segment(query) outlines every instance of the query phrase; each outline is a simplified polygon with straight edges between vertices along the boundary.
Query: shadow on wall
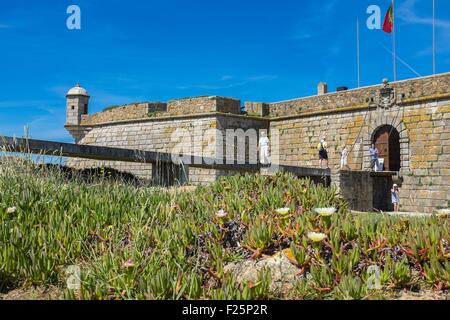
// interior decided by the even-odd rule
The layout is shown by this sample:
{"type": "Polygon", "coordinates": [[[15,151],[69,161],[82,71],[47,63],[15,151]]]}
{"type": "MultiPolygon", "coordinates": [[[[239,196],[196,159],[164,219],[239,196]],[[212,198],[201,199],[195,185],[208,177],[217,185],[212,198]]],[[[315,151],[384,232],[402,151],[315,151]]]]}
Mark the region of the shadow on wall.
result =
{"type": "Polygon", "coordinates": [[[393,185],[393,176],[397,173],[393,172],[379,172],[357,171],[341,171],[340,174],[339,181],[340,193],[348,202],[352,210],[367,212],[374,211],[393,211],[390,194],[390,191],[393,185]]]}
{"type": "Polygon", "coordinates": [[[102,168],[88,168],[80,170],[72,168],[66,166],[51,164],[45,164],[43,165],[39,165],[38,167],[47,169],[59,172],[66,180],[71,181],[81,181],[89,183],[93,183],[102,180],[115,181],[127,183],[127,184],[140,185],[144,184],[144,180],[137,177],[130,173],[124,172],[119,171],[115,169],[106,167],[102,168]]]}

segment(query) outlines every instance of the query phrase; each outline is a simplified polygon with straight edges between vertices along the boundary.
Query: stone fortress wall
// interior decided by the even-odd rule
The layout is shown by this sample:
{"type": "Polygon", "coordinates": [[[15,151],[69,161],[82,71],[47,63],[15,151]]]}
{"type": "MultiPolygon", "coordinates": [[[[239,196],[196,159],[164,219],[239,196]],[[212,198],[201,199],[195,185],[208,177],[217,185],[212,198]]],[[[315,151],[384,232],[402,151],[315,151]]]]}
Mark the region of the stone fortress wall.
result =
{"type": "MultiPolygon", "coordinates": [[[[450,196],[450,73],[391,83],[397,94],[397,104],[384,110],[374,106],[375,93],[383,87],[379,85],[332,93],[328,93],[321,87],[317,96],[272,103],[245,102],[246,113],[242,113],[240,100],[222,97],[198,97],[173,100],[166,103],[141,103],[117,108],[91,115],[82,114],[78,125],[68,124],[67,129],[83,144],[100,145],[166,152],[170,152],[179,141],[171,137],[176,129],[183,129],[192,140],[202,141],[191,150],[191,154],[201,156],[202,149],[206,147],[209,156],[224,154],[227,144],[232,143],[224,138],[225,130],[236,129],[276,132],[278,137],[272,146],[272,158],[281,164],[299,166],[318,166],[317,145],[321,137],[326,136],[329,147],[330,166],[334,171],[339,165],[339,153],[342,143],[350,147],[349,165],[354,170],[366,170],[369,166],[368,149],[378,128],[388,125],[398,132],[401,162],[398,179],[401,183],[402,209],[428,211],[438,207],[448,207],[450,196]],[[223,136],[219,136],[213,129],[219,129],[223,136]],[[224,139],[220,144],[218,139],[224,139]]],[[[149,164],[92,161],[71,159],[70,164],[79,167],[104,165],[133,173],[145,178],[152,178],[152,168],[149,164]]],[[[232,172],[189,168],[189,181],[194,184],[211,182],[224,175],[235,174],[232,172]]],[[[249,153],[256,152],[256,145],[248,146],[245,156],[236,150],[236,157],[248,159],[249,153]]]]}
{"type": "MultiPolygon", "coordinates": [[[[270,116],[274,117],[278,117],[303,114],[318,112],[336,111],[349,109],[353,109],[366,106],[368,102],[372,97],[374,90],[380,89],[383,85],[378,85],[332,93],[325,93],[314,96],[280,102],[269,103],[270,116]]],[[[450,81],[449,73],[432,77],[425,77],[391,83],[392,86],[399,95],[404,95],[404,100],[412,102],[433,98],[437,99],[441,96],[445,96],[449,95],[450,81]]]]}
{"type": "Polygon", "coordinates": [[[392,124],[400,134],[400,150],[401,164],[400,175],[403,179],[400,195],[402,199],[402,208],[406,210],[414,210],[419,207],[429,211],[435,207],[449,207],[450,190],[450,98],[444,101],[424,103],[406,106],[400,110],[391,110],[380,113],[376,111],[368,111],[346,112],[338,114],[318,115],[271,122],[271,130],[278,129],[280,133],[279,144],[278,153],[272,156],[280,159],[280,163],[291,165],[317,166],[317,146],[319,137],[326,136],[329,148],[330,168],[337,168],[340,164],[340,151],[343,144],[347,145],[351,151],[348,160],[352,170],[367,170],[370,162],[368,150],[372,141],[372,137],[377,128],[385,124],[392,124]]]}
{"type": "Polygon", "coordinates": [[[339,167],[341,145],[346,144],[351,151],[349,157],[349,166],[354,170],[367,170],[370,165],[369,149],[377,129],[385,125],[390,125],[399,133],[401,167],[399,172],[401,185],[400,194],[402,201],[402,208],[406,210],[417,210],[432,211],[433,208],[448,207],[450,199],[450,73],[441,75],[397,82],[392,84],[400,100],[399,104],[387,110],[369,107],[374,91],[382,87],[375,86],[277,103],[269,104],[272,113],[271,130],[278,129],[280,133],[278,153],[275,157],[283,164],[312,166],[317,165],[317,145],[322,136],[326,137],[329,147],[330,165],[331,169],[339,167]]]}
{"type": "MultiPolygon", "coordinates": [[[[147,121],[135,121],[121,122],[114,124],[104,125],[93,127],[79,143],[81,144],[107,146],[148,151],[171,152],[176,145],[181,140],[173,140],[172,136],[177,129],[182,129],[186,131],[192,139],[208,139],[208,135],[202,136],[206,131],[216,126],[216,122],[215,117],[204,117],[206,118],[186,119],[169,119],[165,120],[155,119],[150,119],[147,121]]],[[[97,167],[101,166],[110,167],[122,171],[132,173],[139,177],[146,179],[152,178],[152,164],[133,163],[116,161],[102,161],[78,159],[70,159],[68,165],[76,168],[97,167]]],[[[191,183],[206,183],[214,181],[216,177],[216,172],[212,170],[202,169],[190,168],[189,173],[189,179],[191,183]]]]}

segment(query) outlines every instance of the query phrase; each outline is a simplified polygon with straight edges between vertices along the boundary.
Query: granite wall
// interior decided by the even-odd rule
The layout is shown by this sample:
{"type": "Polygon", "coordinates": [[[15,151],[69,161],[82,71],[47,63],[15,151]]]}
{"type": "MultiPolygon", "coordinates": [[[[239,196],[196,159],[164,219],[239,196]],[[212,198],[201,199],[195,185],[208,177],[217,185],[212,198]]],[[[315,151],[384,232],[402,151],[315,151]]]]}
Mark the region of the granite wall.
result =
{"type": "Polygon", "coordinates": [[[81,125],[86,126],[90,126],[112,122],[119,121],[134,120],[149,117],[154,113],[162,113],[167,111],[167,104],[158,102],[150,102],[146,103],[139,103],[122,106],[114,107],[105,110],[101,112],[89,115],[81,115],[81,125]]]}
{"type": "MultiPolygon", "coordinates": [[[[317,167],[319,162],[317,146],[321,138],[326,136],[329,148],[330,166],[334,172],[338,171],[341,146],[345,144],[350,148],[349,163],[352,170],[367,170],[370,162],[368,150],[378,129],[387,125],[398,132],[400,139],[399,143],[401,168],[394,180],[400,184],[401,209],[411,211],[432,211],[436,208],[450,207],[450,73],[391,83],[397,94],[397,104],[386,108],[374,107],[373,99],[380,85],[275,103],[246,103],[247,116],[241,116],[240,100],[223,97],[201,97],[173,100],[166,103],[152,103],[136,104],[91,115],[83,115],[79,126],[70,125],[66,126],[79,143],[136,149],[189,154],[210,157],[226,154],[226,148],[233,142],[236,158],[249,160],[249,155],[256,152],[257,143],[252,142],[252,129],[257,137],[261,130],[269,130],[271,141],[271,157],[274,163],[295,166],[317,167]],[[240,130],[248,135],[245,142],[245,152],[240,152],[237,148],[236,140],[226,141],[226,129],[240,130]],[[176,149],[184,138],[191,142],[180,144],[192,146],[188,151],[176,149]],[[174,138],[174,134],[177,130],[182,132],[174,138]]],[[[146,178],[152,177],[152,165],[114,162],[105,162],[70,159],[70,165],[80,167],[105,165],[146,178]]],[[[197,169],[190,167],[189,172],[189,181],[194,184],[211,182],[222,176],[235,173],[209,169],[197,169]]]]}
{"type": "Polygon", "coordinates": [[[206,97],[196,97],[172,100],[168,102],[168,113],[171,115],[181,115],[203,113],[219,112],[237,114],[241,114],[241,107],[240,100],[236,99],[223,97],[213,96],[206,97]]]}
{"type": "MultiPolygon", "coordinates": [[[[304,113],[325,111],[362,106],[366,105],[376,90],[380,89],[382,85],[378,85],[345,91],[331,93],[273,103],[270,104],[270,117],[276,117],[302,114],[304,113]]],[[[437,98],[450,92],[450,73],[446,73],[440,75],[406,80],[391,83],[392,87],[396,90],[399,96],[403,96],[403,99],[413,101],[420,98],[429,97],[437,98]]]]}
{"type": "Polygon", "coordinates": [[[331,169],[338,170],[340,163],[340,151],[343,144],[347,145],[350,151],[349,158],[349,165],[352,170],[368,170],[370,161],[369,149],[377,129],[385,125],[393,126],[393,130],[399,131],[401,167],[397,181],[401,184],[400,192],[402,209],[410,211],[420,210],[429,212],[436,208],[450,206],[450,98],[436,101],[401,105],[388,110],[380,109],[369,109],[362,111],[333,113],[311,116],[304,115],[271,121],[270,127],[271,133],[279,132],[279,146],[274,148],[275,153],[274,158],[279,159],[280,164],[304,166],[318,166],[319,162],[317,146],[322,136],[327,138],[329,153],[329,164],[331,169]]]}
{"type": "MultiPolygon", "coordinates": [[[[214,141],[215,130],[210,130],[216,128],[216,120],[214,116],[201,118],[186,118],[165,120],[155,119],[149,119],[146,121],[131,121],[124,123],[111,124],[92,128],[79,143],[83,144],[114,147],[150,151],[158,151],[167,153],[171,153],[175,150],[180,150],[180,147],[184,148],[184,154],[195,154],[199,151],[198,144],[206,147],[210,141],[214,141]]],[[[81,159],[70,159],[67,165],[79,168],[107,166],[118,170],[132,173],[142,178],[149,179],[152,177],[152,164],[133,163],[113,161],[100,161],[81,159]]],[[[205,183],[214,181],[216,178],[216,170],[189,168],[189,179],[191,183],[205,183]]],[[[215,156],[214,146],[208,149],[210,156],[215,156]]]]}

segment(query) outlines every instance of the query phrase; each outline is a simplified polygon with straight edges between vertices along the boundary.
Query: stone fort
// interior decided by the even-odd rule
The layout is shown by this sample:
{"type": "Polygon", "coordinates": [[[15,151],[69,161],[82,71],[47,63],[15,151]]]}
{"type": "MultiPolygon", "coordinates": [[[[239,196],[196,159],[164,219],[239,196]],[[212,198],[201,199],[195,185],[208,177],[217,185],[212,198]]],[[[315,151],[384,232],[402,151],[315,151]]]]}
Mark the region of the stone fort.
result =
{"type": "MultiPolygon", "coordinates": [[[[67,114],[65,126],[78,144],[84,144],[171,153],[179,142],[173,137],[177,130],[183,130],[184,137],[196,141],[190,151],[192,155],[203,156],[207,148],[210,157],[221,153],[231,141],[222,141],[225,134],[220,136],[216,133],[231,130],[266,132],[271,139],[271,161],[283,165],[310,167],[319,166],[317,146],[322,136],[327,139],[332,177],[345,180],[353,172],[368,172],[370,164],[369,147],[375,143],[384,162],[384,170],[393,173],[393,179],[400,184],[401,209],[409,211],[430,212],[438,208],[450,207],[450,73],[389,83],[386,79],[382,84],[354,89],[340,88],[335,92],[328,92],[327,83],[319,83],[317,95],[278,102],[245,102],[243,107],[239,99],[216,96],[193,97],[161,102],[144,102],[110,108],[95,114],[88,114],[89,98],[87,91],[78,85],[67,92],[67,114]],[[341,147],[346,144],[350,152],[348,160],[350,169],[344,172],[339,170],[341,147]]],[[[150,164],[80,159],[70,159],[67,165],[79,168],[106,166],[147,179],[156,178],[157,170],[150,164]]],[[[222,176],[237,174],[231,171],[212,169],[189,168],[185,174],[190,184],[202,184],[211,182],[222,176]]],[[[351,180],[351,192],[373,192],[370,188],[361,190],[359,181],[351,180]]],[[[246,143],[245,158],[258,146],[246,143]]],[[[242,152],[237,152],[236,158],[243,157],[242,152]]]]}

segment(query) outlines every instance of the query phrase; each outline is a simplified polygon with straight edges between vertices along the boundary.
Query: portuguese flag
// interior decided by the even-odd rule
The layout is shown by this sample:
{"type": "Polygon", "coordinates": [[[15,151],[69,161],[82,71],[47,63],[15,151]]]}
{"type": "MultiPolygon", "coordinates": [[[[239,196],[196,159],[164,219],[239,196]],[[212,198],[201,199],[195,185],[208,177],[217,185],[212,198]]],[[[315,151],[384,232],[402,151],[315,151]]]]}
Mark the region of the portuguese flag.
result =
{"type": "Polygon", "coordinates": [[[388,11],[387,11],[383,25],[382,30],[387,33],[391,33],[393,31],[394,25],[394,15],[393,4],[391,1],[391,4],[388,11]]]}

